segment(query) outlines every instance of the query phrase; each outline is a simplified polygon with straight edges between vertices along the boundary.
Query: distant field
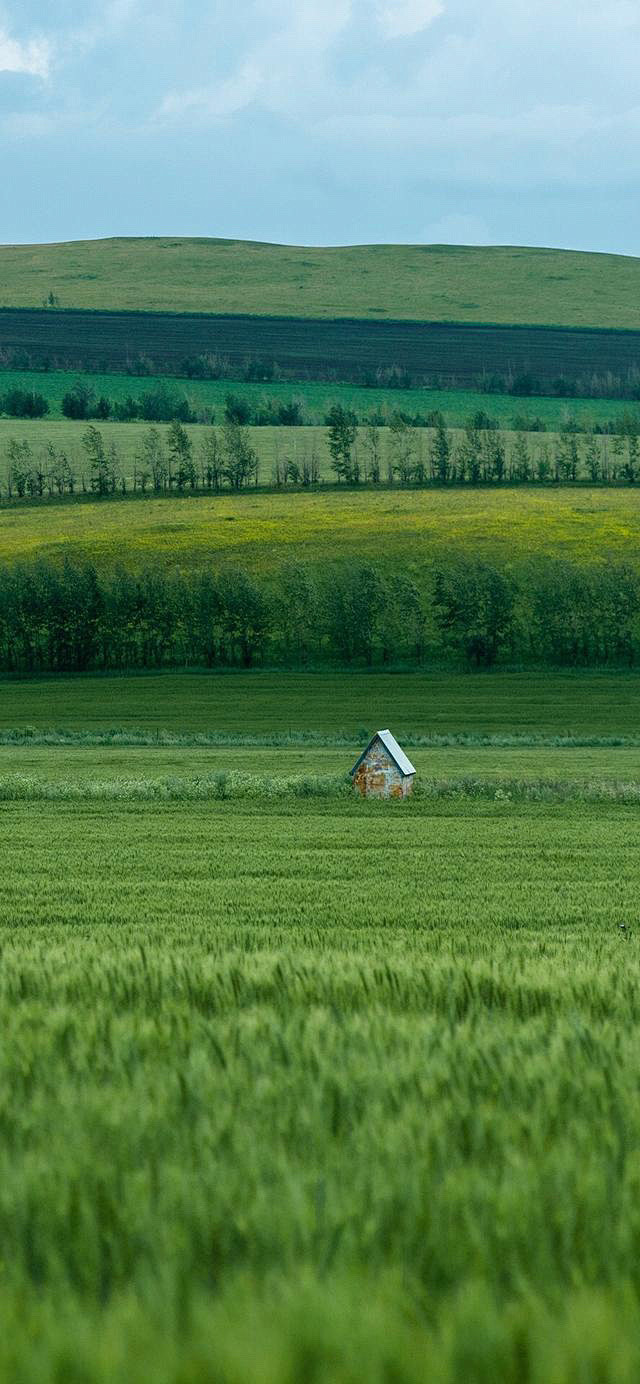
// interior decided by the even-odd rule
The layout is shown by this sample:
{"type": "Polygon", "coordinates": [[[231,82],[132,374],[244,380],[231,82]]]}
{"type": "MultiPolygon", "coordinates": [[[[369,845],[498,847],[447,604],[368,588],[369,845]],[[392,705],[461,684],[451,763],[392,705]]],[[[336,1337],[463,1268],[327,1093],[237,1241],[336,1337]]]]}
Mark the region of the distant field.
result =
{"type": "Polygon", "coordinates": [[[103,568],[125,563],[130,570],[157,560],[180,567],[201,567],[209,562],[241,565],[250,570],[266,572],[293,557],[314,561],[369,557],[383,563],[400,561],[407,572],[420,575],[430,568],[434,555],[452,550],[510,561],[536,553],[588,561],[604,561],[609,558],[637,560],[640,549],[640,496],[634,489],[516,489],[389,490],[244,493],[237,495],[123,499],[15,505],[0,508],[0,561],[42,557],[88,557],[103,568]]]}
{"type": "MultiPolygon", "coordinates": [[[[320,672],[237,672],[222,674],[176,673],[102,677],[88,676],[0,682],[0,729],[60,727],[82,732],[123,727],[138,731],[210,732],[223,731],[267,738],[274,733],[315,731],[327,734],[346,732],[353,740],[388,724],[395,732],[497,734],[599,737],[640,736],[640,676],[636,674],[580,673],[401,674],[320,672]]],[[[0,746],[0,763],[8,749],[0,746]]]]}
{"type": "Polygon", "coordinates": [[[350,381],[367,385],[399,375],[413,384],[478,388],[487,380],[504,389],[506,381],[524,374],[539,383],[531,387],[554,395],[559,377],[564,391],[591,393],[596,379],[598,393],[616,393],[616,388],[636,391],[640,370],[640,330],[580,326],[510,325],[339,317],[223,315],[0,308],[0,348],[2,361],[15,367],[127,372],[137,370],[186,375],[224,363],[225,369],[241,374],[249,362],[259,377],[283,374],[294,379],[350,381]]]}
{"type": "Polygon", "coordinates": [[[549,324],[577,326],[640,328],[640,259],[628,257],[548,249],[384,245],[326,248],[292,247],[241,241],[177,238],[130,238],[48,245],[5,246],[0,251],[0,304],[39,307],[52,292],[62,307],[241,314],[437,321],[549,324]]]}
{"type": "MultiPolygon", "coordinates": [[[[376,412],[389,416],[398,411],[413,416],[440,410],[451,426],[463,427],[469,417],[481,410],[508,429],[518,417],[541,419],[549,430],[560,429],[570,417],[585,426],[621,417],[626,413],[638,410],[639,404],[622,400],[574,398],[554,398],[543,396],[520,398],[507,394],[485,393],[477,390],[412,388],[408,389],[390,389],[308,381],[289,381],[247,382],[240,380],[195,380],[177,376],[142,376],[102,373],[82,375],[72,371],[0,371],[0,396],[12,389],[33,391],[44,396],[49,402],[49,413],[45,419],[62,419],[62,399],[80,377],[98,399],[102,394],[113,401],[122,401],[129,396],[137,398],[157,387],[164,387],[186,398],[194,411],[213,410],[216,422],[222,421],[226,399],[229,394],[246,400],[255,411],[272,399],[280,405],[299,400],[307,423],[322,425],[331,406],[336,403],[353,410],[362,421],[376,412]]],[[[77,429],[68,437],[78,439],[77,429]]]]}

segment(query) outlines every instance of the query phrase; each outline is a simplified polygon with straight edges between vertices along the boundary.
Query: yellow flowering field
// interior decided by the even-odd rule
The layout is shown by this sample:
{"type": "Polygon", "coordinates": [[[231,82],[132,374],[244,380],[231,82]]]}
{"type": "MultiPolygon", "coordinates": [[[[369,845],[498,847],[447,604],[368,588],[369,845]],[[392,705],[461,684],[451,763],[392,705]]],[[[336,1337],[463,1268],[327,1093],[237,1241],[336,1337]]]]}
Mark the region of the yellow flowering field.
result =
{"type": "Polygon", "coordinates": [[[143,565],[155,559],[184,567],[222,561],[259,570],[295,557],[313,560],[353,555],[402,560],[408,570],[420,570],[439,551],[454,548],[507,560],[538,552],[581,560],[636,559],[640,551],[640,498],[633,489],[562,489],[515,488],[497,490],[341,491],[253,493],[207,497],[125,498],[13,506],[0,509],[0,561],[46,557],[84,557],[104,566],[126,561],[127,566],[143,565]]]}

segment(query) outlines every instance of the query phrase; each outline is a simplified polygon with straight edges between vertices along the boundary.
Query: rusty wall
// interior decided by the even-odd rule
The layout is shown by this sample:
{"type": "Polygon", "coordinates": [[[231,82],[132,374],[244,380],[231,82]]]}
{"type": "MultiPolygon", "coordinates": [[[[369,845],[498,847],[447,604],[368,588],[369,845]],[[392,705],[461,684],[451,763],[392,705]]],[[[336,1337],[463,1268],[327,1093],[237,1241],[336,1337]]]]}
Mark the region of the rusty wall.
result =
{"type": "Polygon", "coordinates": [[[359,766],[354,776],[354,787],[364,796],[395,797],[407,796],[411,791],[413,784],[412,777],[404,778],[398,768],[382,745],[378,743],[373,745],[359,766]]]}

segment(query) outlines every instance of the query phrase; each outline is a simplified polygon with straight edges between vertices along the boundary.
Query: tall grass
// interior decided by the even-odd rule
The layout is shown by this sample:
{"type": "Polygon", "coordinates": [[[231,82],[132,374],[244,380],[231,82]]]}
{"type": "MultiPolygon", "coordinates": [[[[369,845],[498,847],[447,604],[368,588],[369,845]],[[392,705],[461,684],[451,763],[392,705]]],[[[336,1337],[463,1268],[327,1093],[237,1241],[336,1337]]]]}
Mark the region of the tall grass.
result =
{"type": "MultiPolygon", "coordinates": [[[[0,729],[0,746],[17,747],[58,746],[62,747],[185,748],[343,748],[356,749],[367,744],[371,736],[371,729],[361,728],[355,731],[341,730],[330,732],[291,730],[255,733],[220,731],[182,732],[164,729],[107,728],[103,730],[76,730],[65,728],[24,727],[0,729]]],[[[501,748],[514,749],[640,748],[640,735],[613,734],[609,735],[535,732],[507,733],[456,732],[444,733],[400,730],[396,727],[400,739],[407,748],[501,748]]]]}
{"type": "MultiPolygon", "coordinates": [[[[354,796],[353,784],[348,774],[314,773],[282,775],[261,774],[232,770],[219,770],[213,773],[190,777],[177,775],[158,777],[111,777],[106,779],[64,778],[53,780],[17,773],[0,777],[0,802],[129,802],[134,803],[173,802],[196,803],[225,799],[254,801],[307,798],[339,799],[354,796]]],[[[442,799],[485,799],[505,804],[523,802],[564,803],[564,802],[640,804],[640,782],[610,779],[564,780],[553,777],[525,778],[468,774],[449,777],[419,776],[410,798],[401,800],[406,811],[416,804],[442,799]]]]}

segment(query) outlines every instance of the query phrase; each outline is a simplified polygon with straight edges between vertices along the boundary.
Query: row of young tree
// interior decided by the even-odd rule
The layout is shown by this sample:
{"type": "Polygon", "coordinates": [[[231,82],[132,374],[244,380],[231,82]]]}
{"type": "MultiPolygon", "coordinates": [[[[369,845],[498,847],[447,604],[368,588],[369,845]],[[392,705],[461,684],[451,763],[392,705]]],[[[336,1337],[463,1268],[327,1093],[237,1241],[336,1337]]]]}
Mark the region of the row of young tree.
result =
{"type": "MultiPolygon", "coordinates": [[[[394,415],[387,430],[373,423],[359,429],[354,413],[337,404],[328,417],[328,448],[335,479],[349,485],[385,483],[407,485],[468,485],[576,482],[583,479],[607,483],[634,483],[640,479],[640,418],[630,414],[620,421],[620,432],[613,436],[581,433],[575,426],[565,427],[556,437],[532,440],[528,433],[520,429],[514,435],[489,425],[484,413],[471,418],[463,430],[453,433],[440,412],[433,415],[429,429],[415,429],[400,412],[394,415]]],[[[286,475],[275,475],[276,483],[285,483],[286,475]]]]}
{"type": "MultiPolygon", "coordinates": [[[[326,438],[328,470],[323,466],[318,435],[281,447],[276,439],[272,471],[263,481],[276,487],[315,486],[325,480],[355,488],[362,484],[380,486],[559,484],[586,481],[601,484],[634,484],[640,481],[640,426],[631,417],[620,434],[611,437],[566,430],[554,437],[532,437],[523,431],[512,435],[471,421],[463,431],[452,432],[439,414],[429,430],[416,430],[398,414],[387,429],[372,423],[361,429],[350,411],[336,405],[329,416],[326,438]]],[[[202,429],[197,438],[175,419],[164,431],[154,425],[141,433],[133,459],[123,460],[114,440],[106,441],[104,433],[92,423],[82,432],[80,456],[50,439],[35,450],[28,437],[10,438],[5,448],[6,476],[4,491],[8,499],[49,498],[82,493],[103,497],[119,493],[168,493],[237,491],[260,483],[259,458],[248,427],[229,417],[221,426],[202,429]]]]}
{"type": "Polygon", "coordinates": [[[499,663],[559,666],[635,666],[640,660],[640,571],[624,563],[590,567],[549,559],[531,560],[516,571],[456,555],[437,560],[420,585],[404,571],[383,569],[370,562],[336,563],[313,567],[294,561],[267,579],[236,568],[179,574],[153,567],[138,573],[122,570],[104,575],[88,564],[24,564],[0,570],[0,669],[5,673],[27,674],[169,667],[296,666],[332,663],[356,666],[462,666],[488,669],[499,663]]]}
{"type": "Polygon", "coordinates": [[[42,499],[82,493],[105,497],[119,493],[219,491],[225,488],[236,491],[258,482],[258,457],[246,428],[228,419],[220,429],[204,429],[197,448],[183,424],[175,420],[163,433],[154,426],[142,433],[131,471],[125,466],[115,441],[105,442],[104,434],[93,424],[88,425],[82,436],[80,457],[50,440],[35,451],[27,438],[10,438],[6,446],[6,495],[8,499],[42,499]]]}

